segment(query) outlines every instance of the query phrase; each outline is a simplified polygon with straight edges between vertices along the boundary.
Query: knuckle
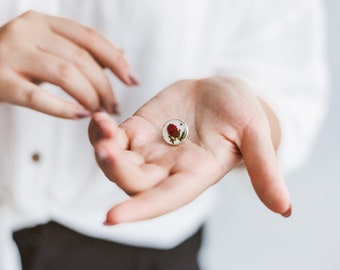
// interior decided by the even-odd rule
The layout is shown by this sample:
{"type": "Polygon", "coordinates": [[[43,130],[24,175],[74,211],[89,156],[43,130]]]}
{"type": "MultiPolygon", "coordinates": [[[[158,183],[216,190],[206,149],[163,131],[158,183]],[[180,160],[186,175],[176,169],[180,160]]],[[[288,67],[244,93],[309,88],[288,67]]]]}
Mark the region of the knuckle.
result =
{"type": "Polygon", "coordinates": [[[215,87],[219,88],[223,86],[224,87],[230,88],[237,89],[242,85],[244,84],[242,80],[236,77],[225,76],[221,75],[216,75],[214,76],[205,78],[198,80],[198,82],[197,83],[204,88],[209,87],[215,86],[215,87]]]}
{"type": "Polygon", "coordinates": [[[20,33],[24,33],[28,31],[27,29],[32,30],[32,25],[31,27],[32,22],[38,18],[39,17],[39,13],[35,11],[30,10],[25,12],[19,16],[11,20],[3,26],[1,31],[3,36],[4,35],[8,34],[6,35],[14,36],[14,37],[20,34],[20,33]]]}
{"type": "Polygon", "coordinates": [[[16,34],[22,31],[24,24],[25,23],[23,18],[19,17],[17,18],[16,18],[7,23],[3,28],[4,35],[5,34],[9,34],[7,35],[16,34]]]}
{"type": "Polygon", "coordinates": [[[38,92],[33,89],[28,89],[24,92],[23,96],[23,100],[24,104],[28,107],[35,107],[35,106],[38,102],[38,92]]]}
{"type": "Polygon", "coordinates": [[[126,60],[124,52],[122,49],[117,49],[115,54],[114,57],[114,61],[117,62],[125,62],[126,60]]]}
{"type": "Polygon", "coordinates": [[[33,18],[37,17],[40,13],[36,11],[32,10],[27,10],[29,11],[26,11],[21,15],[18,17],[25,18],[33,18]]]}
{"type": "Polygon", "coordinates": [[[83,66],[90,61],[91,57],[89,53],[85,50],[81,49],[76,49],[73,54],[73,62],[78,66],[83,66]]]}
{"type": "Polygon", "coordinates": [[[95,30],[92,28],[86,26],[84,27],[86,40],[88,44],[95,46],[97,44],[99,37],[100,39],[100,34],[95,30]]]}
{"type": "Polygon", "coordinates": [[[23,26],[27,25],[28,21],[30,21],[37,17],[38,13],[38,12],[30,10],[28,11],[27,11],[22,14],[9,22],[9,25],[10,29],[16,30],[20,30],[24,27],[23,26]]]}
{"type": "Polygon", "coordinates": [[[66,81],[71,80],[75,72],[75,67],[72,63],[68,62],[62,62],[57,65],[57,77],[62,81],[66,81]]]}

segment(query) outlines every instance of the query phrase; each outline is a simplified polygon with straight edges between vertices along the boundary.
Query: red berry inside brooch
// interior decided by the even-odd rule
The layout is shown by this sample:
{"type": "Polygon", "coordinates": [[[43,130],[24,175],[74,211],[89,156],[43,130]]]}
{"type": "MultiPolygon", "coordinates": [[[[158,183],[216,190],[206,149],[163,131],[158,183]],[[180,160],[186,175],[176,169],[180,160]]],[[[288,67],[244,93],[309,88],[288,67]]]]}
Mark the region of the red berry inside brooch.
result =
{"type": "Polygon", "coordinates": [[[184,121],[183,121],[179,119],[171,119],[165,123],[162,129],[162,135],[164,140],[169,144],[173,145],[177,145],[181,143],[187,138],[188,134],[188,128],[184,121]]]}

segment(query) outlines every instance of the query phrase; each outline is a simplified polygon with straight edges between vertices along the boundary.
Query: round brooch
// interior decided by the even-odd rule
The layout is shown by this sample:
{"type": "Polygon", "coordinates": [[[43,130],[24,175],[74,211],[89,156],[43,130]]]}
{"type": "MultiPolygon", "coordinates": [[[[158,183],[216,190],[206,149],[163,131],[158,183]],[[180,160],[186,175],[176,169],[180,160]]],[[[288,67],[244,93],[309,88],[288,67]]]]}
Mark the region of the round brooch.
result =
{"type": "Polygon", "coordinates": [[[162,131],[162,135],[165,142],[171,145],[178,145],[185,141],[188,136],[188,132],[189,132],[188,128],[185,122],[179,119],[171,119],[166,122],[163,126],[162,131]]]}

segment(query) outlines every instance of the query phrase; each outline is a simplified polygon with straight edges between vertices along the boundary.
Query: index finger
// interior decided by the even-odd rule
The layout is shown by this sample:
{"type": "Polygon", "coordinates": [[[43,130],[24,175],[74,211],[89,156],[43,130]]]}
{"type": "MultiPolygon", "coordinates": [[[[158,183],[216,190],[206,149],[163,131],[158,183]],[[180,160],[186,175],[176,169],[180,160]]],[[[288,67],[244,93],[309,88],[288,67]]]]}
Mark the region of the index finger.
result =
{"type": "Polygon", "coordinates": [[[190,173],[178,173],[170,176],[152,188],[138,194],[123,202],[116,205],[108,211],[105,224],[109,225],[113,225],[125,222],[129,222],[149,219],[157,217],[170,212],[192,201],[205,190],[204,181],[198,181],[196,176],[190,173]]]}
{"type": "Polygon", "coordinates": [[[97,31],[89,27],[83,25],[70,19],[50,16],[49,19],[50,26],[53,31],[63,36],[89,51],[100,64],[109,68],[123,82],[128,85],[134,85],[139,84],[137,80],[131,73],[131,68],[123,52],[114,44],[97,31]]]}

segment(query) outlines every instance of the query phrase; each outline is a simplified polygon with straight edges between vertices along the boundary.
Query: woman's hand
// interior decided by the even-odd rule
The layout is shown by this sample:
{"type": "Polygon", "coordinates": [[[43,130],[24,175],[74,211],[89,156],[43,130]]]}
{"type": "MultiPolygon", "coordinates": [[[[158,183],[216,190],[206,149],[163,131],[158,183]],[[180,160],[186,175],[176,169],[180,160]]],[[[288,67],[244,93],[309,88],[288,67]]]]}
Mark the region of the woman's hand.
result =
{"type": "Polygon", "coordinates": [[[79,118],[87,116],[101,108],[105,108],[108,113],[118,113],[117,103],[111,86],[103,68],[107,67],[123,82],[128,85],[133,85],[137,83],[136,79],[131,75],[131,69],[121,50],[96,31],[71,20],[29,11],[9,22],[0,28],[0,102],[6,102],[27,107],[48,114],[65,118],[79,118]],[[42,82],[48,82],[58,86],[75,99],[77,103],[67,101],[50,94],[38,86],[42,82]]]}
{"type": "Polygon", "coordinates": [[[280,133],[277,121],[269,107],[259,100],[244,82],[236,79],[220,77],[207,78],[209,79],[179,81],[162,91],[137,111],[134,115],[119,126],[105,114],[99,113],[94,115],[89,127],[89,137],[95,149],[97,162],[107,177],[131,195],[130,199],[114,206],[107,214],[107,224],[115,224],[152,218],[174,210],[192,201],[206,189],[217,182],[232,169],[244,162],[250,176],[254,188],[261,200],[272,210],[289,217],[291,209],[289,195],[278,167],[274,145],[278,143],[280,133]],[[168,145],[162,138],[161,130],[164,123],[173,118],[183,119],[189,127],[189,138],[178,146],[168,145]]]}

